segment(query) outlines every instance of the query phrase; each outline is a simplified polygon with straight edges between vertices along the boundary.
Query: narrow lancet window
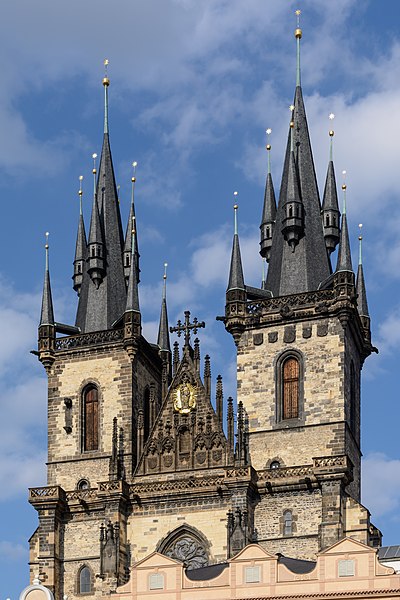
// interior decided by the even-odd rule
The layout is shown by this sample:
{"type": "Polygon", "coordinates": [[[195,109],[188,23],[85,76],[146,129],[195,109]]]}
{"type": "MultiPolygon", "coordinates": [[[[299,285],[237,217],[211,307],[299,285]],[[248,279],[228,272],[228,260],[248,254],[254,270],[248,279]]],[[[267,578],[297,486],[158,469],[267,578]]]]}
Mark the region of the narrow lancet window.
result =
{"type": "Polygon", "coordinates": [[[98,433],[99,427],[98,420],[99,416],[98,411],[98,389],[94,386],[89,386],[84,390],[83,397],[83,447],[85,451],[92,451],[98,449],[98,441],[99,437],[98,433]]]}
{"type": "Polygon", "coordinates": [[[282,366],[282,418],[287,419],[298,418],[299,410],[299,373],[300,375],[299,363],[297,359],[293,357],[288,357],[284,362],[282,366]]]}

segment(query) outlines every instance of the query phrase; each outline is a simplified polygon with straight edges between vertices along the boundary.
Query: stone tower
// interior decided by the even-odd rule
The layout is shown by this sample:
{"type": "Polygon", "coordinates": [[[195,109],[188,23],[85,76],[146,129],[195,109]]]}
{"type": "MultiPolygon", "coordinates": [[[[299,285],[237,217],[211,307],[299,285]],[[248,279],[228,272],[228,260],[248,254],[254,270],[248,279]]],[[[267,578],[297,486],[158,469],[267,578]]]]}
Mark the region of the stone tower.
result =
{"type": "MultiPolygon", "coordinates": [[[[322,207],[318,193],[299,70],[278,205],[270,171],[267,176],[261,227],[261,254],[269,263],[268,277],[259,289],[245,285],[235,210],[235,226],[224,322],[237,344],[237,411],[230,397],[224,406],[222,376],[217,376],[215,399],[211,397],[211,357],[201,358],[199,339],[191,337],[206,325],[185,312],[183,321],[169,328],[165,272],[157,344],[149,343],[142,335],[139,296],[139,251],[134,199],[135,175],[132,179],[132,199],[125,237],[123,233],[110,146],[108,118],[108,77],[103,78],[105,104],[103,144],[99,168],[93,168],[95,182],[89,233],[87,237],[82,210],[79,217],[72,284],[79,297],[75,326],[55,321],[50,282],[48,244],[37,354],[48,374],[48,485],[30,490],[30,501],[38,513],[39,525],[30,540],[31,581],[39,579],[58,599],[106,597],[129,580],[132,566],[156,551],[180,561],[191,570],[226,561],[252,542],[295,558],[314,558],[317,552],[347,535],[371,545],[379,545],[380,533],[370,524],[368,510],[360,504],[360,373],[365,358],[371,353],[370,324],[361,260],[356,280],[352,267],[345,209],[340,219],[333,162],[329,163],[322,207]],[[183,345],[169,343],[171,330],[183,337],[183,345]],[[339,243],[337,267],[332,272],[330,256],[339,243]]],[[[301,29],[296,30],[299,60],[301,29]]],[[[157,572],[151,585],[159,585],[157,572]]]]}
{"type": "Polygon", "coordinates": [[[297,80],[279,198],[277,207],[270,171],[267,176],[261,226],[260,254],[269,263],[267,278],[259,290],[245,285],[236,228],[234,237],[224,321],[237,346],[237,395],[243,405],[248,424],[249,462],[257,472],[260,498],[255,510],[254,523],[257,541],[271,551],[297,557],[309,557],[347,535],[371,545],[379,544],[381,534],[370,523],[368,510],[360,504],[360,375],[364,361],[372,351],[369,316],[361,260],[356,282],[352,267],[345,204],[340,222],[333,160],[329,162],[322,206],[320,202],[300,78],[300,41],[302,33],[299,27],[296,31],[298,58],[297,80]],[[336,269],[332,271],[330,255],[339,243],[336,269]]]}

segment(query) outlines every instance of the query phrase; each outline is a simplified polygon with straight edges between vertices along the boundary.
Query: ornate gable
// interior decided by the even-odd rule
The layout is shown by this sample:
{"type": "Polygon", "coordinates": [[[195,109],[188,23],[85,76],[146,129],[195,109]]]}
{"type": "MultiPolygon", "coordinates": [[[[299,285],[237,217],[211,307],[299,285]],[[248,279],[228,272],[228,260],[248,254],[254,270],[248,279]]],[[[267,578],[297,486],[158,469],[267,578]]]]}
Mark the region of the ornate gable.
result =
{"type": "Polygon", "coordinates": [[[228,463],[228,444],[220,422],[210,400],[209,393],[209,385],[205,385],[202,381],[199,373],[198,344],[196,339],[194,352],[189,343],[185,344],[182,359],[177,367],[168,393],[144,448],[137,470],[138,475],[163,473],[197,469],[208,469],[214,467],[225,467],[228,463]]]}

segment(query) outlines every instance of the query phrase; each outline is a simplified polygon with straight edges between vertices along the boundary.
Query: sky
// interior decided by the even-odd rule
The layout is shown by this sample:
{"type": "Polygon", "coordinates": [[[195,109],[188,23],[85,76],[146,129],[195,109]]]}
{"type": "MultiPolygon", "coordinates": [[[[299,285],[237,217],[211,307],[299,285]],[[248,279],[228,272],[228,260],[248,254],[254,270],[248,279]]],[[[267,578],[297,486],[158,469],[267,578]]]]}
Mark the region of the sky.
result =
{"type": "Polygon", "coordinates": [[[381,352],[365,361],[362,397],[363,503],[371,510],[373,522],[384,532],[383,545],[400,544],[400,453],[397,436],[400,419],[397,354],[400,348],[400,268],[399,155],[400,41],[398,29],[400,6],[397,0],[297,0],[116,0],[111,4],[101,0],[17,0],[1,2],[0,28],[1,84],[0,103],[0,195],[3,211],[0,241],[0,563],[0,599],[16,600],[28,581],[28,539],[37,526],[36,514],[27,501],[27,488],[46,484],[46,381],[44,369],[30,351],[36,347],[44,264],[44,232],[50,231],[50,265],[56,321],[74,323],[77,298],[71,280],[79,205],[79,175],[83,175],[83,202],[87,228],[90,214],[92,154],[102,148],[104,58],[109,58],[110,137],[124,223],[129,210],[132,161],[138,161],[135,197],[141,264],[140,302],[145,335],[151,342],[156,340],[161,297],[163,263],[168,261],[168,305],[171,325],[188,309],[207,325],[200,334],[202,354],[210,353],[213,377],[223,374],[226,394],[235,396],[235,348],[231,337],[214,317],[223,314],[233,227],[233,191],[238,191],[240,237],[246,284],[260,286],[259,228],[266,172],[265,129],[270,128],[272,175],[278,193],[295,84],[296,50],[294,35],[296,9],[302,9],[302,83],[320,191],[323,187],[329,155],[329,129],[335,128],[334,157],[339,187],[346,169],[348,219],[356,266],[358,223],[363,223],[363,253],[374,344],[381,352]],[[333,126],[327,115],[335,113],[333,126]]]}

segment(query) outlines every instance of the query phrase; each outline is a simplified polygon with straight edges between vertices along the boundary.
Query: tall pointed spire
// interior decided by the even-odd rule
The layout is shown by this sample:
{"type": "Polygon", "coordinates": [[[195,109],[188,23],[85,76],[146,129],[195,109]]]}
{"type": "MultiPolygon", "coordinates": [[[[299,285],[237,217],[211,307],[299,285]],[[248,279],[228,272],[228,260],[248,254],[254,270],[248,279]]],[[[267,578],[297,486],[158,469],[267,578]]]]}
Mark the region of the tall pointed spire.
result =
{"type": "MultiPolygon", "coordinates": [[[[336,180],[333,159],[333,144],[334,130],[329,130],[330,142],[330,160],[329,160],[324,192],[322,207],[322,217],[326,247],[329,254],[331,254],[335,249],[339,241],[339,224],[340,214],[337,195],[336,180]]],[[[333,120],[335,114],[331,113],[329,116],[330,120],[333,120]]]]}
{"type": "Polygon", "coordinates": [[[45,255],[45,272],[43,289],[42,298],[41,315],[39,327],[46,325],[54,325],[54,315],[52,297],[50,280],[49,267],[49,248],[48,239],[50,233],[46,232],[45,255]]]}
{"type": "MultiPolygon", "coordinates": [[[[337,263],[336,272],[343,271],[353,271],[352,265],[350,244],[349,237],[347,222],[346,205],[346,194],[347,186],[344,182],[342,186],[343,194],[343,200],[342,217],[340,238],[337,263]]],[[[345,171],[343,173],[345,176],[345,171]]]]}
{"type": "Polygon", "coordinates": [[[358,311],[361,316],[365,317],[369,317],[369,311],[368,307],[366,289],[363,270],[362,257],[362,224],[359,224],[360,233],[358,238],[359,240],[359,259],[358,266],[356,283],[357,303],[358,311]]]}
{"type": "MultiPolygon", "coordinates": [[[[237,215],[238,205],[235,203],[234,208],[234,233],[230,268],[229,279],[227,291],[238,289],[241,290],[245,290],[243,271],[241,257],[239,241],[237,219],[237,215]]],[[[235,201],[237,198],[237,192],[234,192],[235,201]]]]}
{"type": "MultiPolygon", "coordinates": [[[[272,237],[276,219],[276,202],[274,189],[271,172],[271,163],[270,158],[271,144],[267,143],[266,147],[268,158],[268,164],[263,207],[262,219],[260,227],[261,232],[260,249],[260,254],[268,263],[272,244],[272,237]]],[[[266,131],[268,137],[272,131],[269,127],[266,131]]]]}
{"type": "Polygon", "coordinates": [[[108,89],[110,82],[108,76],[108,70],[107,68],[109,63],[108,59],[105,59],[104,62],[105,71],[105,75],[103,79],[104,93],[104,134],[108,134],[108,89]]]}
{"type": "Polygon", "coordinates": [[[297,223],[301,227],[294,238],[279,227],[274,228],[266,287],[275,296],[279,296],[316,290],[322,281],[326,280],[331,271],[325,244],[321,219],[321,208],[309,133],[300,80],[300,40],[303,34],[299,26],[295,32],[297,42],[296,88],[292,107],[292,124],[289,133],[276,218],[278,225],[290,216],[288,198],[296,195],[296,180],[297,178],[298,196],[297,201],[301,201],[303,208],[303,223],[297,223]]]}
{"type": "MultiPolygon", "coordinates": [[[[104,129],[103,144],[94,196],[88,245],[89,249],[87,261],[87,270],[84,275],[80,292],[76,323],[83,333],[110,329],[123,316],[126,306],[126,297],[127,291],[124,274],[123,257],[123,233],[109,139],[108,112],[108,90],[110,81],[106,72],[103,82],[105,97],[104,129]]],[[[97,174],[96,167],[93,168],[95,178],[97,174]]],[[[106,68],[109,61],[105,61],[106,68]]]]}
{"type": "Polygon", "coordinates": [[[131,263],[129,279],[128,284],[127,299],[125,312],[140,312],[139,305],[138,287],[137,280],[136,265],[136,261],[134,260],[136,244],[136,228],[135,219],[133,216],[132,223],[132,242],[131,263]]]}
{"type": "Polygon", "coordinates": [[[80,210],[76,242],[74,263],[73,286],[74,289],[77,293],[79,295],[83,279],[84,271],[86,267],[87,249],[87,243],[82,206],[82,194],[83,196],[82,183],[83,178],[82,174],[79,178],[80,185],[78,194],[79,196],[80,210]]]}
{"type": "Polygon", "coordinates": [[[166,351],[170,353],[171,351],[169,333],[168,318],[166,296],[167,269],[167,263],[164,263],[163,288],[162,300],[160,317],[158,335],[158,339],[157,343],[159,347],[160,351],[166,351]]]}
{"type": "MultiPolygon", "coordinates": [[[[134,193],[135,191],[136,175],[137,161],[132,162],[133,174],[131,180],[131,203],[125,237],[124,252],[124,269],[126,284],[128,284],[129,274],[130,270],[131,250],[132,250],[131,245],[132,238],[131,233],[131,224],[134,217],[136,218],[135,209],[134,193]]],[[[136,250],[135,252],[136,268],[139,284],[140,278],[139,258],[140,256],[138,246],[138,240],[137,229],[136,232],[136,250]]]]}

